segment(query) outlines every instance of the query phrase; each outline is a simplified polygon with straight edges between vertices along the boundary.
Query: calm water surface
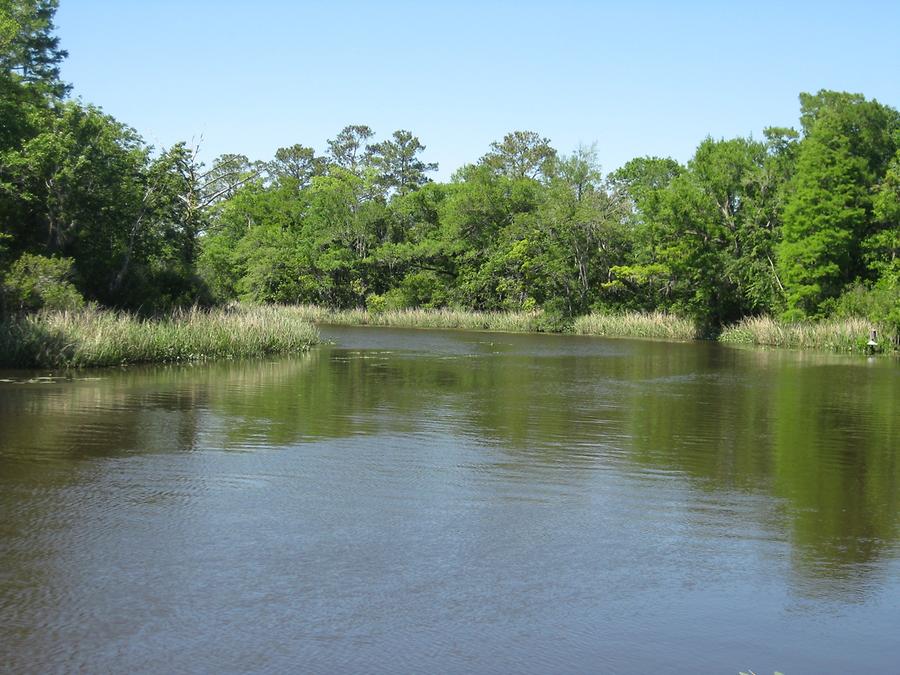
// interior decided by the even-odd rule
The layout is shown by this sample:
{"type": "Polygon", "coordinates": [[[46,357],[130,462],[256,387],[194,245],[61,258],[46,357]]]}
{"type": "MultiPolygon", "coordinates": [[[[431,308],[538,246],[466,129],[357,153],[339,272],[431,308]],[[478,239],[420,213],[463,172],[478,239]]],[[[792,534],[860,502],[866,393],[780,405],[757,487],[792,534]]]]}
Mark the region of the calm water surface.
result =
{"type": "Polygon", "coordinates": [[[717,345],[478,333],[328,328],[322,334],[335,343],[297,359],[82,373],[70,380],[34,380],[34,374],[0,372],[0,669],[10,672],[325,672],[555,673],[614,672],[899,672],[900,652],[900,366],[896,361],[727,348],[717,345]]]}

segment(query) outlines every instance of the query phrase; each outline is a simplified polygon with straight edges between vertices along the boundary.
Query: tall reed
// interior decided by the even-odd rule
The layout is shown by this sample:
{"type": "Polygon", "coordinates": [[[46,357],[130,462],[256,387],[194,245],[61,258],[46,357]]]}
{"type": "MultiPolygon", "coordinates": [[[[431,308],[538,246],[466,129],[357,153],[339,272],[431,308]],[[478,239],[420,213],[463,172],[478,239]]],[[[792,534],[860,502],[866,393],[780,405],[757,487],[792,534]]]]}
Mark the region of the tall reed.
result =
{"type": "Polygon", "coordinates": [[[533,332],[546,330],[546,318],[542,312],[527,312],[475,311],[444,308],[438,309],[402,309],[373,312],[364,309],[334,310],[311,305],[302,305],[290,308],[308,320],[327,324],[383,326],[387,327],[485,330],[507,332],[533,332]]]}
{"type": "Polygon", "coordinates": [[[0,365],[30,367],[76,367],[105,366],[135,363],[188,361],[259,356],[301,352],[318,341],[318,332],[311,323],[295,313],[285,312],[276,307],[235,307],[211,310],[190,309],[157,319],[143,319],[127,313],[104,310],[93,307],[77,311],[44,312],[0,322],[0,365]]]}
{"type": "Polygon", "coordinates": [[[404,309],[373,312],[361,309],[334,310],[313,305],[300,305],[288,308],[310,321],[329,324],[484,330],[512,332],[564,332],[570,330],[580,334],[613,337],[635,337],[677,340],[691,340],[698,337],[697,329],[690,319],[660,312],[649,313],[631,312],[619,314],[604,314],[596,313],[576,318],[573,324],[565,324],[556,317],[540,312],[489,312],[453,309],[404,309]]]}
{"type": "Polygon", "coordinates": [[[644,313],[640,312],[627,312],[619,314],[594,313],[578,317],[574,323],[574,332],[578,334],[611,337],[628,337],[651,338],[686,341],[696,339],[698,335],[695,324],[689,319],[661,312],[644,313]]]}
{"type": "MultiPolygon", "coordinates": [[[[795,348],[827,350],[839,352],[865,352],[869,348],[867,344],[871,328],[878,328],[867,320],[859,318],[835,318],[815,322],[783,323],[769,317],[748,317],[722,331],[719,340],[727,343],[760,345],[795,348]]],[[[890,337],[879,330],[876,350],[889,351],[892,347],[890,337]]]]}

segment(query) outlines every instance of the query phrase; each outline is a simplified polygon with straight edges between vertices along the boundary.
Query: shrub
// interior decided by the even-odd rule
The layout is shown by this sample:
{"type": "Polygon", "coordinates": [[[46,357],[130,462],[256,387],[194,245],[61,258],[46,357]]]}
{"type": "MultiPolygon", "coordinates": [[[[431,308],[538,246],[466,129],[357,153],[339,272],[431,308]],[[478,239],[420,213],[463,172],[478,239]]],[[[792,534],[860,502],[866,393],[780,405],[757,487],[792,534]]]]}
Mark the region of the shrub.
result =
{"type": "Polygon", "coordinates": [[[900,287],[896,282],[886,279],[871,287],[859,284],[849,287],[837,300],[834,305],[833,313],[835,317],[845,318],[854,317],[864,317],[873,323],[896,335],[900,334],[900,287]]]}
{"type": "Polygon", "coordinates": [[[20,312],[44,309],[57,310],[76,309],[84,306],[84,298],[70,281],[74,261],[68,258],[48,257],[26,253],[13,263],[0,288],[4,305],[9,311],[20,312]]]}
{"type": "Polygon", "coordinates": [[[419,271],[407,274],[402,281],[400,287],[402,289],[407,307],[439,308],[446,305],[449,301],[448,286],[446,279],[440,277],[437,273],[430,271],[419,271]]]}

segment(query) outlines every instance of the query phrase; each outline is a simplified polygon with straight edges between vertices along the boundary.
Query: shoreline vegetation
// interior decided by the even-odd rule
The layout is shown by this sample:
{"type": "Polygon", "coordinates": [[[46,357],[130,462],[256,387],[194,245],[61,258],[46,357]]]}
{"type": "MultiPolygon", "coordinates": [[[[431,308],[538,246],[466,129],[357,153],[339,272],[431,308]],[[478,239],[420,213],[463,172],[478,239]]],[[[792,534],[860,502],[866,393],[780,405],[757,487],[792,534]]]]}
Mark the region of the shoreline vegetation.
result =
{"type": "Polygon", "coordinates": [[[723,330],[717,339],[722,343],[739,344],[849,353],[883,353],[900,352],[900,335],[890,335],[881,327],[865,319],[854,317],[825,319],[817,322],[805,322],[783,323],[769,317],[747,317],[723,330]],[[876,329],[876,347],[869,346],[869,330],[876,329]]]}
{"type": "Polygon", "coordinates": [[[218,309],[193,309],[177,311],[160,318],[141,318],[129,313],[90,307],[78,310],[44,311],[0,322],[0,367],[45,368],[85,368],[150,363],[189,362],[303,353],[319,341],[317,328],[296,313],[271,306],[232,306],[218,309]]]}
{"type": "MultiPolygon", "coordinates": [[[[146,318],[91,306],[83,309],[63,311],[43,311],[0,322],[0,367],[45,368],[87,368],[149,363],[193,362],[303,353],[320,340],[316,324],[516,332],[570,333],[598,337],[657,339],[682,342],[702,339],[694,322],[686,318],[661,312],[608,314],[594,313],[566,322],[541,312],[481,312],[456,309],[336,310],[314,305],[232,305],[223,308],[182,310],[159,318],[146,318]]],[[[898,353],[897,337],[879,332],[878,345],[873,351],[867,344],[871,323],[860,318],[832,319],[819,322],[784,323],[768,317],[753,317],[725,328],[717,338],[721,343],[862,354],[875,352],[898,353]]]]}
{"type": "MultiPolygon", "coordinates": [[[[599,337],[652,339],[683,342],[705,339],[697,323],[688,318],[665,312],[641,312],[603,313],[595,312],[568,320],[538,310],[530,312],[479,311],[445,308],[433,309],[411,308],[376,311],[361,309],[340,310],[313,305],[282,306],[310,323],[323,324],[432,329],[482,330],[486,331],[564,333],[599,337]]],[[[723,329],[715,339],[721,343],[860,354],[900,352],[900,337],[865,319],[856,317],[834,318],[818,321],[783,322],[770,317],[748,317],[723,329]],[[873,351],[867,344],[871,328],[877,329],[877,345],[873,351]]]]}
{"type": "Polygon", "coordinates": [[[293,309],[306,319],[315,323],[338,325],[433,329],[449,329],[502,332],[563,332],[549,330],[545,324],[544,313],[540,312],[510,311],[479,311],[449,308],[437,308],[431,309],[413,308],[391,309],[380,311],[375,311],[364,309],[332,309],[315,305],[296,305],[293,309]]]}
{"type": "Polygon", "coordinates": [[[573,326],[575,334],[609,337],[626,337],[659,339],[675,341],[689,341],[701,338],[696,324],[689,319],[668,313],[656,311],[647,313],[641,312],[628,312],[617,314],[592,313],[576,319],[573,326]]]}
{"type": "Polygon", "coordinates": [[[294,308],[306,319],[315,323],[406,328],[475,330],[506,332],[572,333],[582,335],[605,337],[646,338],[680,341],[699,340],[701,336],[692,320],[663,312],[593,313],[569,319],[541,311],[482,311],[448,308],[406,308],[377,311],[362,309],[337,310],[314,305],[299,305],[294,308]]]}

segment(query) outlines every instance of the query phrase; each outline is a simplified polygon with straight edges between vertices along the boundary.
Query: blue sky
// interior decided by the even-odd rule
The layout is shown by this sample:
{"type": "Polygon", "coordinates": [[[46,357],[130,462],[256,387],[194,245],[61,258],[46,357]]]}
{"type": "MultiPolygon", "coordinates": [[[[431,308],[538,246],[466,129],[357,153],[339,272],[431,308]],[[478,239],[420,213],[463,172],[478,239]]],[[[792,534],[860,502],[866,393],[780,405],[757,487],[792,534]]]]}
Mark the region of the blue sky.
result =
{"type": "Polygon", "coordinates": [[[55,22],[64,47],[70,51],[62,76],[74,85],[74,93],[134,127],[155,147],[200,139],[205,160],[225,152],[245,153],[252,159],[269,159],[277,148],[299,142],[319,149],[347,123],[369,124],[382,139],[398,128],[410,129],[427,147],[423,159],[441,163],[435,178],[445,179],[462,164],[477,160],[494,140],[515,129],[539,131],[563,153],[595,140],[604,171],[611,171],[635,156],[660,155],[687,161],[703,137],[760,136],[764,126],[798,126],[798,92],[825,88],[859,92],[895,107],[900,106],[900,2],[831,3],[595,2],[319,2],[203,0],[62,0],[55,22]]]}

